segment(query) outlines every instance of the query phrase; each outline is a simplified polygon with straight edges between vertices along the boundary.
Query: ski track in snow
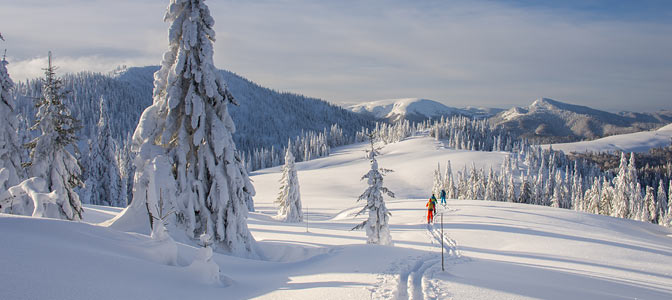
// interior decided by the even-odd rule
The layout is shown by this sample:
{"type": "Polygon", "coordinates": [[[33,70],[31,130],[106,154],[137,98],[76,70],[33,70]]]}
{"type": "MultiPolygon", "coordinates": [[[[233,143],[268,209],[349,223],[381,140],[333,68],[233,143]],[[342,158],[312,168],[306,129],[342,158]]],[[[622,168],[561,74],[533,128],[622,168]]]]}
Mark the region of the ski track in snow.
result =
{"type": "MultiPolygon", "coordinates": [[[[408,257],[408,259],[393,264],[388,273],[379,275],[378,283],[373,290],[372,299],[397,299],[401,300],[438,299],[450,299],[450,293],[441,287],[440,280],[434,278],[439,274],[443,272],[441,269],[441,255],[433,252],[417,257],[408,257]]],[[[443,240],[444,254],[444,266],[447,264],[452,265],[463,262],[469,261],[467,258],[463,257],[456,241],[449,236],[444,228],[444,233],[442,237],[440,228],[435,228],[433,224],[426,224],[426,233],[433,244],[440,248],[442,238],[443,240]]],[[[458,211],[453,209],[447,209],[442,212],[447,213],[458,211]]]]}

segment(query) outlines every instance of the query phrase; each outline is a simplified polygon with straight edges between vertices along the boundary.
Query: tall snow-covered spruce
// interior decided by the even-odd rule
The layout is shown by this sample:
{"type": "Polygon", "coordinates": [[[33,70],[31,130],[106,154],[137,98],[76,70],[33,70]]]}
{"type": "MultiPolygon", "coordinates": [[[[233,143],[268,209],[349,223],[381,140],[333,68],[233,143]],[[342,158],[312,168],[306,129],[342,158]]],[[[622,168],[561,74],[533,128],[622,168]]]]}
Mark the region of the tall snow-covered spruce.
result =
{"type": "Polygon", "coordinates": [[[383,186],[383,175],[393,170],[379,168],[376,157],[380,155],[379,148],[375,148],[373,135],[369,135],[371,149],[367,151],[367,157],[371,162],[371,168],[368,173],[363,176],[362,179],[367,179],[368,183],[368,188],[359,196],[358,201],[362,200],[366,200],[367,202],[363,209],[356,214],[358,215],[368,210],[369,215],[368,219],[353,228],[355,230],[365,228],[367,235],[367,244],[394,245],[389,230],[388,222],[391,214],[386,207],[383,197],[383,193],[393,198],[395,194],[387,188],[383,186]]]}
{"type": "Polygon", "coordinates": [[[19,130],[19,124],[14,107],[13,99],[10,95],[10,90],[15,86],[8,73],[6,66],[8,63],[3,55],[0,65],[0,125],[0,154],[0,169],[5,168],[8,176],[5,187],[0,184],[0,189],[6,189],[11,186],[18,184],[21,176],[20,175],[22,169],[21,164],[21,143],[17,134],[19,130]]]}
{"type": "Polygon", "coordinates": [[[67,149],[73,149],[77,153],[77,132],[80,128],[79,121],[74,118],[64,103],[65,97],[62,80],[56,77],[50,51],[48,66],[45,70],[45,77],[43,81],[43,93],[36,103],[37,111],[35,118],[35,124],[29,129],[39,130],[40,134],[26,145],[30,150],[30,160],[27,165],[29,176],[43,179],[46,183],[45,189],[55,193],[55,203],[49,205],[44,216],[72,220],[80,220],[82,216],[82,206],[78,195],[74,189],[82,185],[81,177],[82,171],[77,159],[67,149]]]}
{"type": "Polygon", "coordinates": [[[282,169],[282,176],[280,181],[281,185],[279,194],[276,202],[279,206],[277,219],[287,222],[303,222],[302,204],[301,202],[299,185],[294,156],[291,152],[291,145],[286,149],[285,163],[282,169]]]}
{"type": "Polygon", "coordinates": [[[124,229],[129,229],[140,221],[148,229],[147,213],[158,209],[158,199],[176,212],[168,222],[171,235],[185,237],[195,243],[204,232],[213,238],[213,249],[241,256],[252,257],[259,255],[246,222],[248,210],[247,206],[255,192],[236,150],[232,137],[235,127],[228,111],[227,104],[236,104],[221,75],[215,68],[213,62],[214,21],[204,0],[170,0],[164,20],[171,23],[169,31],[169,50],[164,54],[161,69],[154,74],[153,104],[144,111],[133,136],[132,149],[136,153],[135,166],[134,193],[132,203],[113,223],[124,229]]]}

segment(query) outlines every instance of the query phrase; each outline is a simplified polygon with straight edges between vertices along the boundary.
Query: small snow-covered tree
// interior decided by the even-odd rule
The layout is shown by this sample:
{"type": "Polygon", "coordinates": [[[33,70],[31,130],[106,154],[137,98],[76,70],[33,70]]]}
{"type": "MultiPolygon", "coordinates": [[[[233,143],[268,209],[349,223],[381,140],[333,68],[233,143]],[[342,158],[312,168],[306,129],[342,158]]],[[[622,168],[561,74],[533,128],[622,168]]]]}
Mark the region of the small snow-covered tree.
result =
{"type": "Polygon", "coordinates": [[[506,190],[506,194],[507,202],[513,202],[517,199],[517,195],[516,188],[512,174],[508,173],[507,178],[508,178],[506,190]]]}
{"type": "Polygon", "coordinates": [[[220,269],[216,262],[212,258],[213,254],[212,243],[212,238],[209,233],[204,233],[199,237],[202,248],[198,249],[196,254],[192,263],[188,268],[191,271],[195,273],[195,276],[200,277],[200,281],[206,284],[220,284],[220,269]]]}
{"type": "Polygon", "coordinates": [[[664,221],[666,213],[666,209],[668,205],[668,201],[667,196],[665,192],[665,189],[663,180],[661,179],[659,183],[657,194],[656,210],[657,214],[657,220],[656,220],[659,225],[664,225],[664,221]]]}
{"type": "Polygon", "coordinates": [[[101,97],[99,107],[99,121],[96,129],[96,133],[91,141],[88,157],[86,186],[88,198],[87,202],[92,204],[121,207],[126,205],[122,189],[120,174],[115,157],[115,145],[111,135],[109,124],[109,116],[107,112],[107,106],[104,98],[101,97]]]}
{"type": "Polygon", "coordinates": [[[299,183],[293,155],[291,151],[291,145],[286,149],[285,163],[282,169],[282,176],[280,180],[281,186],[276,202],[279,205],[278,214],[276,218],[285,222],[303,222],[303,217],[302,206],[300,194],[299,183]]]}
{"type": "Polygon", "coordinates": [[[248,202],[254,194],[254,190],[236,150],[232,135],[236,131],[227,104],[237,104],[227,88],[221,73],[215,67],[213,61],[214,21],[204,0],[171,0],[163,20],[171,23],[169,31],[169,50],[164,54],[161,69],[154,74],[153,104],[144,111],[134,134],[132,148],[137,154],[135,161],[136,169],[132,204],[113,223],[139,223],[137,219],[146,209],[144,204],[153,202],[157,196],[157,188],[174,187],[172,192],[165,191],[162,197],[176,209],[175,231],[170,234],[178,234],[177,229],[194,242],[202,233],[212,233],[214,249],[242,256],[257,257],[254,240],[247,226],[248,202]]]}
{"type": "Polygon", "coordinates": [[[598,178],[595,178],[591,187],[587,189],[584,196],[584,200],[587,206],[587,211],[591,213],[600,214],[601,206],[600,208],[601,192],[601,184],[598,178]]]}
{"type": "Polygon", "coordinates": [[[501,201],[501,188],[492,168],[491,166],[488,173],[488,175],[487,186],[485,191],[484,200],[499,201],[501,201]]]}
{"type": "Polygon", "coordinates": [[[533,187],[531,184],[529,179],[525,176],[521,175],[521,182],[520,194],[518,198],[518,203],[523,203],[530,204],[533,196],[533,187]]]}
{"type": "Polygon", "coordinates": [[[18,121],[10,91],[15,86],[9,75],[6,67],[8,64],[4,56],[0,62],[0,125],[0,154],[0,169],[5,168],[7,179],[5,183],[0,185],[0,189],[6,189],[19,183],[22,171],[21,162],[21,155],[22,151],[21,142],[17,134],[20,130],[18,121]]]}
{"type": "Polygon", "coordinates": [[[443,180],[442,178],[440,165],[441,164],[437,163],[437,168],[434,172],[433,185],[432,189],[432,193],[438,198],[440,194],[440,192],[443,188],[443,180]]]}
{"type": "Polygon", "coordinates": [[[671,180],[668,185],[669,190],[668,193],[668,203],[667,212],[664,219],[663,224],[664,226],[668,226],[668,227],[672,226],[672,180],[671,180]]]}
{"type": "Polygon", "coordinates": [[[444,188],[446,192],[446,198],[450,199],[454,199],[457,198],[456,192],[455,189],[455,185],[453,177],[451,164],[450,159],[447,163],[447,165],[444,177],[444,188]]]}
{"type": "Polygon", "coordinates": [[[29,168],[29,176],[41,178],[46,181],[46,189],[57,194],[57,204],[60,208],[59,215],[49,216],[72,220],[80,220],[82,216],[82,206],[78,195],[74,190],[81,185],[81,168],[77,160],[67,149],[70,148],[77,152],[77,137],[76,133],[80,128],[78,120],[71,116],[70,112],[63,102],[65,98],[62,80],[56,77],[55,72],[56,68],[52,65],[51,52],[49,52],[49,65],[45,70],[45,77],[43,81],[43,93],[36,103],[37,111],[34,124],[30,130],[40,130],[40,134],[26,145],[30,150],[30,162],[26,164],[29,168]]]}
{"type": "Polygon", "coordinates": [[[374,144],[374,135],[369,135],[371,149],[367,151],[367,158],[370,159],[371,165],[370,171],[362,177],[362,180],[367,179],[368,187],[359,197],[357,201],[365,200],[368,202],[357,215],[368,211],[369,215],[368,219],[353,228],[352,230],[366,228],[367,238],[367,243],[371,244],[392,245],[393,243],[389,230],[389,218],[391,214],[386,207],[383,197],[384,194],[390,197],[394,197],[394,193],[387,188],[383,186],[383,176],[393,170],[379,168],[376,157],[380,155],[380,148],[376,148],[374,144]]]}
{"type": "Polygon", "coordinates": [[[654,222],[656,219],[656,210],[654,194],[654,188],[650,186],[647,186],[643,203],[641,210],[641,220],[645,222],[654,222]]]}
{"type": "Polygon", "coordinates": [[[628,167],[626,155],[623,151],[621,155],[618,175],[613,179],[615,192],[611,215],[615,217],[623,218],[627,218],[630,216],[631,200],[632,194],[630,178],[628,171],[628,167]]]}
{"type": "Polygon", "coordinates": [[[602,189],[600,195],[599,213],[603,215],[613,216],[615,208],[615,198],[616,190],[606,178],[603,178],[602,189]]]}

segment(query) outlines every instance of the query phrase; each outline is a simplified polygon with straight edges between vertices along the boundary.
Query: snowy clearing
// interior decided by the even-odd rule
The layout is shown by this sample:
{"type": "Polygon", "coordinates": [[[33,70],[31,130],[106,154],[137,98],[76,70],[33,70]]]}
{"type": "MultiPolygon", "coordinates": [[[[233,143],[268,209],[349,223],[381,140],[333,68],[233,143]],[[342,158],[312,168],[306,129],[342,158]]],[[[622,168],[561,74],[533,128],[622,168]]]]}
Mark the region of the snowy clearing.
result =
{"type": "Polygon", "coordinates": [[[425,136],[385,146],[379,159],[380,167],[395,170],[385,177],[385,184],[398,195],[396,199],[385,198],[391,213],[390,228],[395,247],[365,245],[366,233],[349,229],[366,218],[353,215],[365,204],[354,202],[367,185],[360,178],[369,169],[369,163],[364,157],[365,143],[336,149],[330,157],[296,164],[307,223],[285,223],[273,219],[277,212],[274,202],[279,191],[280,167],[261,170],[250,175],[258,192],[255,200],[256,212],[249,215],[248,225],[264,254],[265,260],[252,260],[215,253],[214,258],[220,267],[222,282],[215,285],[203,283],[190,265],[198,249],[178,243],[179,258],[175,266],[163,265],[156,253],[162,247],[146,235],[116,231],[96,224],[117,215],[118,209],[96,206],[85,206],[84,223],[0,215],[0,288],[5,299],[198,299],[215,298],[238,299],[449,299],[672,299],[672,230],[656,225],[547,207],[499,202],[464,200],[450,200],[444,212],[444,248],[446,252],[446,272],[441,271],[440,224],[426,225],[425,204],[432,182],[432,171],[439,162],[443,165],[450,159],[454,171],[468,165],[499,167],[506,153],[459,151],[444,148],[441,143],[425,136]]]}
{"type": "MultiPolygon", "coordinates": [[[[672,123],[656,130],[639,132],[627,134],[615,135],[590,141],[586,141],[570,143],[552,144],[553,150],[561,150],[566,153],[577,152],[575,153],[592,152],[612,152],[616,151],[629,152],[646,152],[652,148],[668,146],[672,141],[672,123]]],[[[550,145],[545,145],[541,148],[548,149],[550,145]]]]}

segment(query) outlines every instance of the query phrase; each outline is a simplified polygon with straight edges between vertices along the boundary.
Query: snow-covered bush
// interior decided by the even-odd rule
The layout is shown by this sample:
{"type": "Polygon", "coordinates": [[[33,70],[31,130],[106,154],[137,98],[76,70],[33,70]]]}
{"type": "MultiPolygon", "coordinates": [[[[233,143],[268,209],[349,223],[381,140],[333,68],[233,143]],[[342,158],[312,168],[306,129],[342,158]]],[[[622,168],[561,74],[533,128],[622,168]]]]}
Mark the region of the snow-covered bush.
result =
{"type": "MultiPolygon", "coordinates": [[[[49,192],[46,187],[46,181],[41,178],[34,177],[28,179],[17,185],[13,186],[6,190],[0,190],[0,211],[7,213],[37,217],[56,218],[61,218],[63,213],[62,208],[67,206],[62,202],[66,199],[61,197],[54,191],[49,192]]],[[[8,172],[4,169],[0,169],[0,185],[6,180],[8,172]]]]}
{"type": "Polygon", "coordinates": [[[220,266],[212,259],[213,251],[211,247],[212,242],[212,238],[208,233],[204,233],[199,237],[202,248],[198,249],[193,261],[188,267],[202,283],[209,284],[220,284],[220,266]]]}

